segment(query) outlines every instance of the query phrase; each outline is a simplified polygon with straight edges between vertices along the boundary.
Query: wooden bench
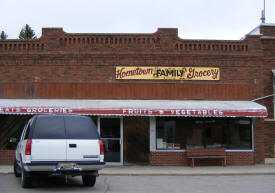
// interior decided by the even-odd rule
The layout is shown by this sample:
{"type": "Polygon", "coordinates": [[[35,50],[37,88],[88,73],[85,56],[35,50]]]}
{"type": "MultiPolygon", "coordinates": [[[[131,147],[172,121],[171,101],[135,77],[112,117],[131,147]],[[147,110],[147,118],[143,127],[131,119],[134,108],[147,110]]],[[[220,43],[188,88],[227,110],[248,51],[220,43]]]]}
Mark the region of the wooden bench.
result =
{"type": "Polygon", "coordinates": [[[191,159],[192,163],[192,167],[196,166],[195,165],[195,159],[221,159],[222,161],[222,165],[225,166],[226,166],[226,152],[224,148],[215,148],[211,149],[187,149],[187,158],[191,159]]]}

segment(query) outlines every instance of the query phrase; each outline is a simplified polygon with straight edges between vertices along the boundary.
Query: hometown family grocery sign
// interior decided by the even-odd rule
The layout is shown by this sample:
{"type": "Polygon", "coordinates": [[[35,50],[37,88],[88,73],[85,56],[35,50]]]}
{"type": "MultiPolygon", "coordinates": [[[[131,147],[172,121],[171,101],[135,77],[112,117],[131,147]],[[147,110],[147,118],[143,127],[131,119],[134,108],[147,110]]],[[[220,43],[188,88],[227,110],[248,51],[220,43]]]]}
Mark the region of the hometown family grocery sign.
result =
{"type": "Polygon", "coordinates": [[[116,79],[134,79],[139,80],[137,79],[166,80],[220,80],[220,69],[218,68],[202,67],[159,67],[141,66],[143,67],[133,66],[129,67],[123,66],[117,66],[116,69],[116,79]]]}

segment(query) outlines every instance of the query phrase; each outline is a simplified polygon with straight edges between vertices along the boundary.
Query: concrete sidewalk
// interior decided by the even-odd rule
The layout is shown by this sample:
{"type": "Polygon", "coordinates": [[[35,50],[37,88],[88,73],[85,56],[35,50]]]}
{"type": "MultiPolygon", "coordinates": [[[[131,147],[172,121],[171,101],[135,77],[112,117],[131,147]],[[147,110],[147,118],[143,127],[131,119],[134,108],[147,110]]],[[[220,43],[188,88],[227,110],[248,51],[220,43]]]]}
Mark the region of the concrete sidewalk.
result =
{"type": "MultiPolygon", "coordinates": [[[[107,166],[98,173],[101,175],[108,175],[131,176],[200,176],[205,175],[203,176],[218,175],[275,175],[275,165],[264,165],[242,166],[229,166],[225,167],[219,166],[198,166],[194,168],[189,167],[171,166],[172,167],[164,166],[138,166],[107,166]]],[[[13,167],[9,165],[0,165],[0,173],[8,174],[9,173],[13,173],[13,167]]]]}

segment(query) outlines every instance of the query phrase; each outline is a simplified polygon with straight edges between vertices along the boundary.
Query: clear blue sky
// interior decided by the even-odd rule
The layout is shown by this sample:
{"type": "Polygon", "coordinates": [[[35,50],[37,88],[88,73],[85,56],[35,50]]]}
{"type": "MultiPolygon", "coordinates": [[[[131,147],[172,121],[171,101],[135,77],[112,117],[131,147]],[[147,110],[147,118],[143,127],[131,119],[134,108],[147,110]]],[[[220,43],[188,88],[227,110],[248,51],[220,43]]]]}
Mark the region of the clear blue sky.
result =
{"type": "MultiPolygon", "coordinates": [[[[263,7],[264,0],[72,0],[0,0],[0,31],[4,30],[10,39],[16,39],[21,29],[25,24],[29,24],[35,32],[39,38],[42,27],[63,27],[64,31],[71,33],[151,33],[156,31],[158,27],[173,27],[179,29],[179,36],[184,39],[239,39],[260,24],[261,11],[263,7]]],[[[266,0],[266,23],[275,23],[275,0],[266,0]]]]}

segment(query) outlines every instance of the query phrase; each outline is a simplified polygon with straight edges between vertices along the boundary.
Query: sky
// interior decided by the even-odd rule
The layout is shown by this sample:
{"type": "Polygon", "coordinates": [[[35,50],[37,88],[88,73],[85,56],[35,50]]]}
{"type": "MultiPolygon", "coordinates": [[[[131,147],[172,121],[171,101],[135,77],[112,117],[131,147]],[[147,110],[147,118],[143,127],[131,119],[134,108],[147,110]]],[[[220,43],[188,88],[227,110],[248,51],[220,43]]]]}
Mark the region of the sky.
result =
{"type": "MultiPolygon", "coordinates": [[[[0,31],[4,31],[8,35],[8,39],[17,39],[20,31],[28,23],[36,33],[37,37],[41,37],[41,31],[43,27],[62,27],[65,32],[70,33],[154,33],[159,27],[164,28],[178,28],[179,37],[183,39],[214,39],[239,40],[260,24],[261,12],[264,6],[264,0],[39,0],[0,0],[0,31]]],[[[266,9],[266,23],[275,23],[275,0],[265,0],[266,9]]]]}

